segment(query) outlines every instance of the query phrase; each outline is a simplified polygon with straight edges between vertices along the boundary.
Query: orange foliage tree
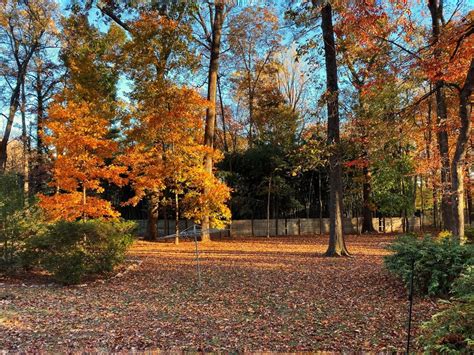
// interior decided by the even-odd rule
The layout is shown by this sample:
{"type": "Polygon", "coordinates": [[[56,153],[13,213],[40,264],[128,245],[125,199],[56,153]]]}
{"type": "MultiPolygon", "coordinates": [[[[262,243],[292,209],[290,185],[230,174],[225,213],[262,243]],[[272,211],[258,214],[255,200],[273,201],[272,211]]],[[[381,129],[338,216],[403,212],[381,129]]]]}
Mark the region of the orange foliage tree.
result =
{"type": "Polygon", "coordinates": [[[120,185],[126,181],[120,175],[126,169],[113,164],[113,160],[119,149],[118,144],[113,138],[114,121],[117,116],[119,103],[116,98],[116,85],[118,78],[118,72],[114,63],[119,45],[124,39],[124,34],[116,26],[112,26],[104,35],[90,25],[85,15],[74,13],[63,22],[61,59],[68,70],[65,89],[55,97],[49,109],[49,114],[44,126],[44,142],[49,148],[52,165],[52,180],[49,185],[54,188],[54,195],[40,195],[40,204],[52,220],[62,219],[71,220],[82,218],[119,217],[118,212],[113,209],[111,203],[101,198],[99,194],[105,191],[101,183],[108,182],[120,185]]]}
{"type": "MultiPolygon", "coordinates": [[[[222,226],[230,217],[230,212],[225,203],[231,196],[228,187],[206,169],[202,163],[210,148],[204,145],[203,134],[203,115],[208,105],[208,101],[204,99],[195,91],[189,88],[173,86],[170,82],[165,85],[156,80],[141,88],[145,94],[137,96],[138,104],[129,122],[128,145],[120,161],[128,168],[128,179],[136,194],[126,203],[135,205],[151,192],[162,193],[166,189],[171,190],[175,196],[177,219],[180,208],[178,204],[181,199],[183,215],[200,223],[203,217],[209,215],[212,226],[222,226]]],[[[218,151],[212,150],[213,158],[219,159],[218,151]]]]}
{"type": "Polygon", "coordinates": [[[45,143],[51,147],[51,157],[53,161],[53,178],[50,184],[57,192],[50,196],[40,194],[40,204],[45,210],[51,219],[75,220],[81,218],[118,217],[118,212],[113,209],[110,202],[103,199],[97,195],[104,191],[101,181],[108,181],[121,185],[124,181],[120,175],[125,169],[107,162],[117,153],[118,144],[109,138],[109,121],[96,113],[87,102],[67,101],[68,89],[62,95],[58,96],[49,109],[49,117],[45,127],[48,133],[44,138],[45,143]]]}
{"type": "Polygon", "coordinates": [[[149,212],[148,239],[156,239],[156,222],[160,205],[169,204],[164,195],[173,194],[177,220],[181,210],[184,216],[199,222],[209,213],[211,225],[217,225],[230,218],[230,212],[225,203],[230,197],[228,188],[209,171],[205,171],[203,164],[206,155],[217,158],[220,153],[204,145],[203,118],[210,103],[201,97],[196,91],[176,84],[172,79],[189,73],[196,65],[196,58],[189,45],[192,32],[190,27],[183,24],[180,20],[184,14],[177,16],[177,20],[159,13],[153,12],[143,14],[129,25],[134,37],[124,46],[124,61],[127,66],[127,72],[135,85],[131,97],[134,103],[127,125],[127,145],[121,161],[128,169],[128,177],[135,194],[127,203],[134,205],[146,197],[149,212]]]}

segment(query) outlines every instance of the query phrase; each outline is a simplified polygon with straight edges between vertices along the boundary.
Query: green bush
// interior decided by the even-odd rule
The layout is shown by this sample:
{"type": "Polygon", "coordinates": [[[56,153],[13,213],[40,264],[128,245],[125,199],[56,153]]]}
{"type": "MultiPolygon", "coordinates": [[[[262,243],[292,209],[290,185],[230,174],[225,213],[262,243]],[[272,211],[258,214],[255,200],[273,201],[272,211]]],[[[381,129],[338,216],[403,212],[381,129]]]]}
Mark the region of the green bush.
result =
{"type": "Polygon", "coordinates": [[[134,222],[90,220],[73,222],[60,221],[49,226],[46,232],[29,239],[24,256],[26,260],[51,272],[55,279],[64,284],[74,284],[82,282],[85,278],[112,271],[116,265],[123,261],[126,250],[133,240],[132,231],[135,227],[134,222]]]}
{"type": "Polygon", "coordinates": [[[394,253],[385,258],[385,265],[389,271],[400,277],[407,286],[409,285],[412,263],[414,259],[414,290],[420,294],[433,296],[438,295],[448,295],[453,282],[467,265],[471,265],[474,259],[474,245],[460,245],[458,241],[454,238],[448,238],[436,239],[428,235],[422,238],[418,238],[414,236],[408,235],[400,237],[387,248],[394,253]]]}
{"type": "Polygon", "coordinates": [[[42,212],[35,204],[27,208],[13,212],[4,219],[0,231],[0,270],[8,271],[12,271],[22,267],[27,267],[29,263],[23,258],[27,250],[28,240],[44,232],[46,228],[42,212]]]}
{"type": "Polygon", "coordinates": [[[45,228],[45,224],[43,214],[40,208],[31,200],[25,203],[22,187],[19,185],[18,178],[13,175],[0,175],[0,270],[10,272],[14,271],[23,266],[22,258],[22,254],[25,250],[26,243],[29,238],[42,232],[45,228]]]}
{"type": "Polygon", "coordinates": [[[465,240],[467,244],[474,244],[474,227],[466,227],[465,230],[465,240]]]}
{"type": "Polygon", "coordinates": [[[6,219],[6,217],[23,208],[24,206],[24,195],[20,177],[15,174],[8,173],[4,174],[0,174],[0,223],[6,219]]]}
{"type": "Polygon", "coordinates": [[[434,315],[430,321],[425,323],[422,328],[422,335],[419,342],[424,346],[426,351],[432,353],[474,353],[474,267],[467,268],[463,274],[454,282],[452,291],[453,297],[448,305],[446,309],[434,315]]]}

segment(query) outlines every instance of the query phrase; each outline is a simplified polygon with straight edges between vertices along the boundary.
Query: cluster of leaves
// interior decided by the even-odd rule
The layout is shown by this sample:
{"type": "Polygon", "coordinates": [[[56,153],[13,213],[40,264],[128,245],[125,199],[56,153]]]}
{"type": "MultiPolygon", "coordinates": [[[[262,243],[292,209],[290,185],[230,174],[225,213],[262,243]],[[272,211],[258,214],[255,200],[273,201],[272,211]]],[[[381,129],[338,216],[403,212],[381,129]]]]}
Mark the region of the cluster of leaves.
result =
{"type": "Polygon", "coordinates": [[[24,254],[27,249],[27,244],[30,239],[45,232],[46,224],[45,226],[43,211],[35,205],[23,209],[19,209],[6,216],[1,222],[0,231],[0,269],[9,272],[15,271],[24,266],[24,254]]]}
{"type": "Polygon", "coordinates": [[[421,294],[433,296],[448,295],[452,287],[454,281],[468,265],[472,265],[474,261],[474,249],[472,245],[460,245],[458,240],[451,237],[436,239],[429,235],[419,238],[413,235],[406,235],[396,238],[398,239],[387,248],[394,253],[385,258],[385,265],[388,270],[394,274],[400,277],[407,286],[409,285],[413,267],[413,286],[415,291],[421,294]]]}
{"type": "Polygon", "coordinates": [[[230,170],[225,176],[227,183],[233,188],[232,213],[236,218],[265,218],[267,200],[270,192],[272,206],[278,206],[277,213],[288,214],[295,210],[300,210],[303,206],[300,201],[305,197],[296,190],[295,182],[296,178],[290,174],[296,164],[294,159],[288,155],[289,151],[285,147],[277,146],[267,143],[260,143],[245,151],[228,156],[220,165],[221,170],[230,170]]]}
{"type": "Polygon", "coordinates": [[[413,171],[413,163],[411,158],[407,155],[400,155],[396,153],[388,155],[374,164],[374,171],[372,184],[373,186],[373,198],[380,212],[386,215],[397,215],[407,209],[409,213],[413,212],[414,205],[413,186],[414,182],[410,175],[413,171]]]}
{"type": "Polygon", "coordinates": [[[465,242],[468,244],[474,244],[474,227],[466,227],[465,230],[465,236],[464,234],[465,242]]]}
{"type": "Polygon", "coordinates": [[[23,256],[25,264],[30,267],[38,266],[50,272],[56,280],[64,284],[76,284],[84,280],[84,278],[113,271],[114,267],[122,262],[126,251],[133,241],[132,232],[135,227],[134,222],[89,220],[74,222],[62,221],[49,225],[45,231],[27,240],[26,249],[23,256]]]}
{"type": "Polygon", "coordinates": [[[474,332],[474,266],[469,266],[453,284],[452,293],[452,298],[444,310],[434,315],[431,320],[423,325],[423,334],[420,339],[426,351],[446,354],[451,353],[470,353],[474,352],[474,340],[473,336],[474,332]]]}
{"type": "Polygon", "coordinates": [[[13,269],[20,264],[20,254],[24,248],[25,241],[32,235],[40,231],[43,225],[40,222],[42,218],[41,211],[33,205],[25,208],[25,201],[23,192],[19,177],[14,174],[5,174],[0,176],[0,269],[9,270],[13,269]]]}
{"type": "Polygon", "coordinates": [[[15,174],[0,174],[0,220],[4,220],[6,216],[17,210],[21,209],[24,204],[24,195],[21,186],[19,177],[15,174]]]}

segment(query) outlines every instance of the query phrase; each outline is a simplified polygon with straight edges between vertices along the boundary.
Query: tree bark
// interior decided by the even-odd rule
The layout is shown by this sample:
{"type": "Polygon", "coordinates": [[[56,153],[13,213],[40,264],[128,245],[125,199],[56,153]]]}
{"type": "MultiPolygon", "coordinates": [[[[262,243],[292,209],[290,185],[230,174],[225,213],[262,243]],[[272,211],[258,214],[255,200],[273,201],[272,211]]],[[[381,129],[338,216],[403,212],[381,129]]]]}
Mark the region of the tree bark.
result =
{"type": "Polygon", "coordinates": [[[175,236],[174,241],[175,245],[178,245],[179,243],[180,232],[179,221],[179,197],[177,192],[175,192],[175,236]]]}
{"type": "Polygon", "coordinates": [[[36,154],[33,167],[32,165],[32,181],[33,183],[31,187],[34,193],[42,191],[45,187],[46,174],[45,173],[45,156],[44,158],[45,150],[43,140],[43,129],[45,108],[45,99],[43,89],[43,82],[41,76],[41,68],[38,64],[35,81],[36,110],[36,154]]]}
{"type": "MultiPolygon", "coordinates": [[[[4,172],[6,168],[7,156],[7,147],[11,132],[15,115],[19,106],[21,85],[23,85],[25,78],[29,62],[32,56],[38,47],[38,42],[32,44],[22,62],[19,57],[17,48],[14,54],[18,68],[15,85],[13,88],[9,104],[9,111],[7,119],[7,123],[2,140],[0,143],[0,173],[4,172]]],[[[20,44],[16,40],[12,39],[16,49],[20,44]]],[[[42,31],[37,41],[41,38],[43,32],[42,31]]]]}
{"type": "MultiPolygon", "coordinates": [[[[468,181],[468,185],[466,191],[467,208],[468,214],[468,224],[470,225],[472,224],[472,220],[473,208],[472,203],[471,184],[469,180],[468,181]]],[[[469,174],[469,170],[468,169],[467,174],[469,174]]]]}
{"type": "Polygon", "coordinates": [[[9,113],[7,118],[7,122],[2,141],[0,143],[0,173],[2,173],[6,170],[7,156],[7,147],[13,125],[15,115],[18,109],[19,105],[20,88],[23,79],[17,78],[17,83],[13,90],[10,100],[9,113]]]}
{"type": "Polygon", "coordinates": [[[436,230],[438,227],[438,195],[436,189],[437,188],[434,188],[433,193],[433,225],[436,230]]]}
{"type": "Polygon", "coordinates": [[[327,88],[327,100],[328,122],[327,128],[328,140],[328,144],[332,151],[329,161],[330,199],[329,203],[330,225],[329,245],[325,256],[348,256],[349,254],[345,244],[342,220],[343,207],[342,198],[342,170],[339,151],[340,135],[338,101],[338,81],[336,53],[333,24],[332,21],[332,6],[327,2],[321,9],[322,21],[321,25],[324,42],[325,61],[327,88]]]}
{"type": "Polygon", "coordinates": [[[451,228],[452,234],[464,239],[464,161],[467,151],[472,126],[470,114],[468,108],[470,97],[474,89],[474,58],[472,58],[470,65],[465,81],[460,93],[459,102],[459,116],[461,125],[457,139],[456,146],[452,161],[451,170],[452,200],[452,208],[453,216],[451,228]]]}
{"type": "Polygon", "coordinates": [[[268,183],[267,200],[267,238],[270,238],[270,203],[272,183],[272,175],[270,175],[268,183]]]}
{"type": "Polygon", "coordinates": [[[159,204],[159,192],[152,192],[147,195],[148,211],[147,209],[148,220],[148,224],[147,233],[145,239],[149,241],[155,241],[158,236],[158,226],[159,204]]]}
{"type": "MultiPolygon", "coordinates": [[[[450,189],[450,171],[449,144],[447,128],[447,108],[444,88],[445,84],[442,80],[435,81],[436,97],[437,125],[438,126],[437,139],[441,162],[441,204],[442,220],[445,228],[449,228],[452,223],[452,215],[450,189]]],[[[443,12],[442,1],[438,0],[429,0],[428,5],[431,14],[432,22],[432,31],[433,43],[438,42],[441,28],[443,12]]],[[[435,49],[433,54],[435,59],[439,60],[440,56],[440,49],[435,49]]]]}
{"type": "Polygon", "coordinates": [[[318,174],[318,188],[319,216],[319,234],[322,235],[323,227],[323,213],[322,190],[321,171],[319,167],[318,174]]]}
{"type": "MultiPolygon", "coordinates": [[[[210,102],[210,106],[207,110],[206,114],[206,118],[204,142],[209,149],[205,156],[204,166],[206,171],[210,174],[213,174],[213,154],[216,117],[216,97],[220,50],[222,29],[224,18],[224,1],[216,1],[214,19],[212,26],[212,37],[210,58],[208,80],[208,89],[207,98],[210,102]]],[[[211,241],[209,232],[210,226],[210,219],[209,214],[203,217],[202,226],[202,233],[201,242],[211,241]]],[[[205,195],[208,191],[204,191],[205,195]]]]}
{"type": "Polygon", "coordinates": [[[29,138],[27,133],[26,114],[26,102],[25,83],[23,80],[21,87],[21,112],[22,130],[22,134],[21,138],[23,147],[22,148],[22,156],[23,190],[24,198],[26,205],[28,203],[29,191],[29,181],[30,177],[29,170],[29,138]]]}
{"type": "Polygon", "coordinates": [[[220,82],[220,78],[218,75],[217,81],[217,85],[218,89],[219,97],[221,111],[221,115],[223,134],[223,142],[224,152],[228,154],[229,150],[227,140],[227,130],[225,118],[225,113],[222,95],[220,82]]]}
{"type": "Polygon", "coordinates": [[[368,167],[364,167],[363,170],[364,181],[363,184],[363,200],[362,219],[363,217],[362,224],[362,228],[361,233],[372,233],[376,231],[373,225],[372,215],[371,186],[371,176],[370,171],[368,167]]]}

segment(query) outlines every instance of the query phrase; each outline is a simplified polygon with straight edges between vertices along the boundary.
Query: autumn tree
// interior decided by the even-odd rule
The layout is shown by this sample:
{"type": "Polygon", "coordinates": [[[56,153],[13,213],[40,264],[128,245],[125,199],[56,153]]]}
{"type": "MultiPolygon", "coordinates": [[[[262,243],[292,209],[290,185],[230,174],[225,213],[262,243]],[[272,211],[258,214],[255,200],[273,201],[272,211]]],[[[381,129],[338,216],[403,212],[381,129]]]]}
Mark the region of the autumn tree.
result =
{"type": "Polygon", "coordinates": [[[451,17],[451,21],[445,22],[442,1],[430,0],[428,4],[432,21],[431,31],[432,35],[428,51],[418,56],[418,63],[426,74],[434,89],[436,97],[437,132],[439,154],[441,162],[442,210],[444,225],[456,235],[462,238],[464,234],[464,163],[471,134],[471,116],[469,112],[470,100],[473,89],[474,67],[473,54],[474,15],[472,11],[465,16],[460,17],[455,12],[451,17]],[[457,122],[450,119],[448,104],[447,91],[454,88],[458,101],[458,118],[457,122]],[[453,140],[453,152],[450,156],[450,133],[453,140]],[[460,127],[450,132],[450,126],[460,127]]]}
{"type": "MultiPolygon", "coordinates": [[[[121,3],[113,1],[104,3],[91,0],[86,3],[85,9],[90,9],[94,4],[105,16],[125,30],[130,35],[131,39],[123,51],[124,56],[122,59],[125,66],[124,70],[135,84],[146,86],[151,81],[157,81],[163,85],[170,76],[178,74],[181,69],[193,67],[197,61],[190,44],[192,37],[191,27],[188,23],[193,7],[188,6],[186,2],[169,3],[141,2],[125,2],[121,3]],[[138,53],[141,49],[143,53],[138,53]]],[[[160,196],[158,191],[148,190],[146,198],[148,209],[148,230],[147,237],[151,240],[157,239],[157,227],[160,196]]]]}
{"type": "Polygon", "coordinates": [[[47,213],[50,219],[57,220],[57,219],[74,220],[81,218],[118,217],[119,215],[112,207],[109,201],[104,200],[97,195],[104,191],[101,181],[109,181],[120,185],[124,182],[120,175],[124,169],[108,163],[109,159],[113,158],[118,149],[117,143],[108,138],[110,131],[110,124],[109,120],[96,113],[95,108],[87,102],[76,102],[70,98],[71,93],[67,90],[58,96],[50,108],[46,128],[49,134],[43,138],[50,147],[53,161],[53,176],[50,185],[55,188],[55,193],[51,195],[40,195],[40,205],[47,213]]]}
{"type": "MultiPolygon", "coordinates": [[[[441,204],[443,223],[445,227],[451,226],[453,220],[450,194],[450,169],[449,146],[448,130],[447,126],[448,120],[448,112],[445,93],[446,87],[442,79],[438,78],[435,82],[436,101],[437,133],[438,146],[441,162],[441,179],[442,195],[441,204]]],[[[442,1],[434,0],[428,1],[428,7],[430,11],[432,20],[432,40],[435,45],[440,39],[442,29],[443,13],[443,8],[442,1]]],[[[436,62],[440,62],[441,58],[441,54],[439,46],[437,46],[433,53],[433,58],[436,62]]]]}
{"type": "Polygon", "coordinates": [[[403,31],[405,43],[388,38],[383,39],[405,52],[404,61],[410,63],[413,69],[412,74],[418,80],[423,79],[430,88],[428,92],[419,94],[411,105],[416,107],[434,94],[436,103],[435,108],[436,117],[434,133],[436,134],[438,147],[436,156],[439,156],[440,166],[441,206],[443,223],[444,227],[449,229],[456,235],[463,236],[463,214],[462,182],[464,173],[462,168],[465,160],[471,128],[468,111],[468,100],[464,99],[471,94],[470,74],[471,70],[473,28],[472,21],[472,11],[463,15],[458,12],[462,6],[461,1],[456,5],[453,12],[446,21],[445,7],[443,1],[434,0],[427,3],[427,7],[431,16],[431,24],[428,29],[421,26],[405,11],[405,18],[399,23],[403,31]],[[417,39],[417,35],[422,37],[422,46],[417,39]],[[431,36],[426,36],[427,29],[431,36]],[[458,104],[452,103],[458,100],[458,104]]]}
{"type": "Polygon", "coordinates": [[[313,5],[321,11],[321,23],[324,45],[326,75],[327,89],[326,95],[328,116],[327,131],[328,145],[332,151],[329,158],[330,199],[329,203],[330,225],[329,245],[326,254],[328,256],[347,256],[349,253],[345,245],[342,220],[343,207],[342,204],[342,168],[338,148],[340,137],[339,110],[339,95],[336,50],[333,22],[333,12],[331,4],[326,2],[320,5],[314,0],[313,5]]]}
{"type": "MultiPolygon", "coordinates": [[[[224,204],[227,188],[213,176],[212,170],[205,169],[205,155],[213,159],[219,153],[204,143],[204,133],[201,114],[212,105],[193,90],[173,83],[172,76],[192,69],[196,59],[188,46],[191,39],[191,28],[167,17],[146,13],[130,25],[134,36],[131,41],[124,46],[129,73],[135,84],[132,96],[137,109],[130,112],[134,119],[130,121],[129,146],[123,160],[129,171],[130,180],[136,196],[128,202],[135,204],[147,195],[159,196],[167,189],[172,189],[175,195],[175,202],[181,198],[189,202],[189,194],[192,190],[198,198],[192,210],[187,208],[188,203],[183,203],[184,214],[202,222],[208,210],[211,225],[216,217],[216,205],[228,218],[228,213],[224,204]],[[170,36],[174,38],[174,47],[169,60],[163,62],[162,53],[168,49],[170,36]],[[216,193],[215,186],[219,186],[223,193],[216,193]],[[212,203],[213,199],[218,199],[219,203],[212,203]],[[209,203],[209,207],[203,207],[204,203],[209,203]]],[[[153,231],[149,231],[149,239],[156,239],[156,225],[149,223],[153,231]]],[[[158,211],[159,199],[152,205],[158,211]]]]}
{"type": "Polygon", "coordinates": [[[31,152],[31,170],[30,174],[31,184],[31,189],[33,193],[45,191],[49,174],[48,170],[47,149],[43,141],[44,131],[44,125],[47,119],[47,110],[51,101],[61,88],[62,78],[64,69],[61,64],[57,63],[50,58],[47,50],[39,51],[34,55],[31,65],[31,69],[27,76],[30,89],[30,113],[36,118],[33,126],[35,129],[33,135],[35,139],[34,151],[31,152]]]}
{"type": "Polygon", "coordinates": [[[48,111],[48,119],[45,124],[45,135],[43,139],[48,146],[53,164],[52,180],[50,184],[55,190],[52,195],[41,195],[40,203],[52,219],[74,220],[80,218],[117,217],[118,213],[114,210],[109,202],[100,198],[99,194],[105,191],[101,183],[106,181],[121,185],[124,181],[121,175],[125,169],[111,163],[118,151],[118,143],[113,140],[112,129],[118,110],[118,103],[116,99],[117,70],[108,64],[115,56],[116,47],[124,38],[122,32],[112,26],[106,34],[102,34],[90,25],[86,16],[79,14],[73,14],[63,22],[63,48],[61,56],[67,69],[66,86],[55,98],[48,111]]]}
{"type": "Polygon", "coordinates": [[[288,73],[279,61],[271,61],[262,71],[258,84],[255,89],[254,106],[254,137],[255,142],[264,142],[276,146],[282,146],[284,150],[289,151],[295,146],[302,123],[298,106],[298,97],[293,95],[300,93],[297,88],[292,94],[290,89],[284,81],[291,78],[283,79],[288,73]]]}
{"type": "Polygon", "coordinates": [[[341,64],[346,67],[352,84],[355,90],[355,102],[352,114],[354,122],[351,138],[361,146],[361,154],[353,163],[361,169],[363,177],[362,186],[362,223],[361,232],[375,232],[372,220],[372,214],[375,206],[372,200],[371,171],[371,137],[381,118],[389,113],[393,106],[386,103],[387,90],[383,89],[389,86],[393,89],[397,74],[390,65],[391,46],[380,38],[388,37],[393,30],[388,16],[385,9],[380,5],[372,2],[362,4],[355,2],[341,12],[341,18],[336,27],[338,35],[338,45],[341,55],[341,64]],[[381,101],[386,101],[383,105],[381,101]]]}
{"type": "MultiPolygon", "coordinates": [[[[171,189],[176,198],[175,203],[182,200],[183,215],[200,223],[206,215],[210,215],[210,222],[212,226],[221,226],[220,221],[225,221],[230,218],[229,211],[225,204],[229,196],[229,189],[213,175],[206,170],[202,162],[209,149],[203,142],[204,132],[202,116],[208,106],[207,102],[194,91],[187,88],[180,88],[169,83],[165,89],[160,84],[151,82],[145,91],[143,96],[136,96],[140,99],[138,109],[129,124],[128,141],[125,153],[121,158],[122,163],[127,167],[129,180],[136,195],[127,202],[135,205],[151,191],[161,193],[166,189],[171,189]]],[[[176,214],[181,207],[176,205],[176,214]]]]}
{"type": "MultiPolygon", "coordinates": [[[[203,43],[205,48],[209,51],[209,56],[207,98],[210,104],[206,112],[206,120],[204,142],[207,147],[209,147],[209,151],[205,156],[204,165],[209,174],[213,174],[213,168],[212,151],[214,148],[214,143],[216,120],[216,100],[219,70],[219,63],[220,59],[222,31],[224,22],[230,7],[224,0],[218,0],[213,3],[207,0],[207,14],[203,14],[203,9],[198,9],[194,16],[196,20],[201,26],[203,31],[204,39],[203,43]],[[204,18],[209,19],[209,26],[204,18]]],[[[202,241],[206,241],[210,240],[209,232],[209,216],[203,216],[202,231],[202,241]]]]}
{"type": "Polygon", "coordinates": [[[278,63],[278,68],[275,79],[280,92],[288,105],[293,112],[297,112],[302,116],[309,116],[308,114],[310,110],[308,106],[309,89],[311,78],[307,70],[305,69],[300,61],[298,54],[294,46],[293,46],[288,49],[279,51],[275,62],[278,63]]]}
{"type": "Polygon", "coordinates": [[[248,139],[250,147],[254,142],[255,136],[255,105],[256,91],[259,84],[262,73],[271,62],[279,47],[280,36],[278,32],[278,18],[270,8],[247,7],[230,19],[229,26],[229,37],[228,39],[232,58],[234,58],[235,72],[233,79],[236,89],[236,94],[244,98],[248,119],[248,139]]]}

